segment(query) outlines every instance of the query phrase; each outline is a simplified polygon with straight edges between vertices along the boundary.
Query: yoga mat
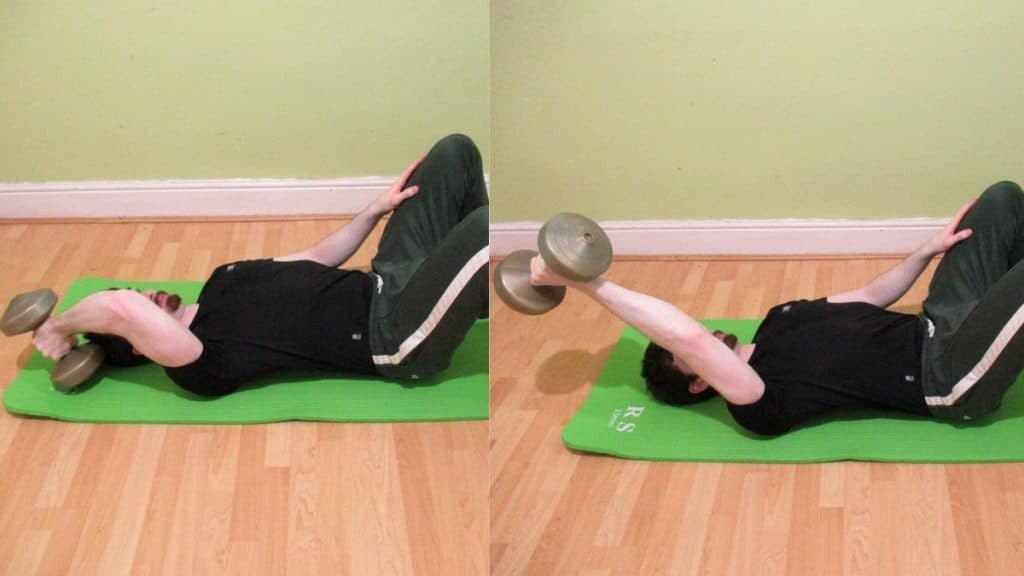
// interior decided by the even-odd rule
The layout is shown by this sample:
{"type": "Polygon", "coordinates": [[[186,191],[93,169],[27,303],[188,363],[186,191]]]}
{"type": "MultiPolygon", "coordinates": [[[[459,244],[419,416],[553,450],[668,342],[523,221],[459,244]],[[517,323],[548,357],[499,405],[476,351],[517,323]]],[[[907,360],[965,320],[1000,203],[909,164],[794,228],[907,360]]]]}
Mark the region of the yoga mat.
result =
{"type": "MultiPolygon", "coordinates": [[[[776,438],[751,434],[733,421],[721,397],[692,406],[676,407],[660,404],[648,395],[640,371],[640,361],[648,341],[633,329],[627,327],[592,390],[563,432],[563,441],[569,448],[632,459],[721,462],[764,462],[789,463],[858,460],[896,462],[991,462],[1024,460],[1024,377],[1020,377],[1004,398],[1001,409],[987,417],[963,425],[893,412],[841,412],[820,421],[810,422],[776,438]]],[[[756,320],[704,320],[706,327],[734,333],[744,342],[750,342],[760,321],[756,320]]]]}
{"type": "MultiPolygon", "coordinates": [[[[2,400],[8,412],[80,422],[166,423],[260,423],[291,420],[362,422],[485,420],[488,416],[488,322],[479,321],[456,352],[448,370],[432,378],[403,383],[375,378],[327,375],[320,373],[282,375],[250,383],[232,394],[214,399],[198,396],[178,388],[156,364],[129,368],[102,367],[101,372],[76,393],[65,395],[53,389],[49,381],[49,373],[54,363],[36,352],[6,390],[2,400]]],[[[82,278],[74,282],[57,308],[62,311],[89,294],[112,287],[158,288],[180,294],[185,302],[196,302],[203,282],[141,282],[91,278],[82,278]]]]}

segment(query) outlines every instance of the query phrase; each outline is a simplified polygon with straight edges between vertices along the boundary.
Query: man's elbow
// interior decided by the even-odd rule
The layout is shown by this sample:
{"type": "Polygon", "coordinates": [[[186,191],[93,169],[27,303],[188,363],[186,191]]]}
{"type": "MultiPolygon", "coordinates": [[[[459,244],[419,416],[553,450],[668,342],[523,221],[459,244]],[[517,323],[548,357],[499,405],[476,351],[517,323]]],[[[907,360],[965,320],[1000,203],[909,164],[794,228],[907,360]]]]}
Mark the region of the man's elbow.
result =
{"type": "Polygon", "coordinates": [[[884,293],[883,291],[869,285],[862,290],[862,301],[880,308],[886,308],[891,305],[894,301],[891,294],[884,293]]]}
{"type": "Polygon", "coordinates": [[[336,267],[338,264],[333,261],[325,251],[316,247],[315,247],[283,257],[276,259],[279,261],[308,261],[330,267],[336,267]]]}
{"type": "Polygon", "coordinates": [[[144,295],[131,290],[117,290],[104,293],[106,297],[101,299],[98,303],[100,315],[100,322],[105,329],[100,332],[122,335],[126,327],[139,320],[144,306],[150,303],[144,295]]]}
{"type": "Polygon", "coordinates": [[[678,327],[671,332],[666,348],[677,355],[684,355],[698,351],[705,344],[705,340],[710,334],[702,328],[698,327],[678,327]]]}

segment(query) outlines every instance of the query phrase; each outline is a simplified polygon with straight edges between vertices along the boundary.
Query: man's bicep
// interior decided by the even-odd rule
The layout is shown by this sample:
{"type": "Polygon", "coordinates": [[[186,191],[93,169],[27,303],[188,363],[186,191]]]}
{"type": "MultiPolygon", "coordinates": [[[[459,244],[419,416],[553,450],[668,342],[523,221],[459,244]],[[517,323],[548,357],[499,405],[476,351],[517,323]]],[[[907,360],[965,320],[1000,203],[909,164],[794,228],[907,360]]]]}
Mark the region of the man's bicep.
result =
{"type": "Polygon", "coordinates": [[[120,322],[116,333],[129,341],[138,353],[163,366],[181,366],[195,361],[202,354],[203,346],[201,342],[187,327],[140,295],[140,298],[134,298],[123,306],[120,322]]]}
{"type": "Polygon", "coordinates": [[[842,303],[862,302],[872,304],[878,306],[879,304],[875,300],[869,291],[864,288],[859,288],[859,289],[832,295],[827,297],[827,302],[835,304],[842,303]]]}
{"type": "Polygon", "coordinates": [[[746,404],[756,402],[763,394],[764,384],[757,372],[733,350],[713,336],[709,332],[694,343],[690,352],[694,357],[692,362],[694,371],[713,387],[728,401],[735,404],[746,404]]]}
{"type": "Polygon", "coordinates": [[[337,262],[331,259],[314,247],[309,249],[272,258],[274,262],[285,262],[306,261],[313,262],[328,267],[335,268],[345,262],[337,262]]]}
{"type": "Polygon", "coordinates": [[[708,380],[728,402],[739,405],[750,404],[758,401],[763,395],[765,388],[764,382],[753,368],[747,363],[731,352],[732,356],[726,365],[722,366],[718,373],[712,377],[718,380],[708,380]]]}
{"type": "Polygon", "coordinates": [[[156,330],[149,333],[140,335],[137,342],[130,340],[139,353],[160,365],[170,367],[182,366],[193,362],[201,356],[203,349],[202,342],[189,330],[175,322],[176,326],[171,326],[164,330],[156,330]]]}
{"type": "Polygon", "coordinates": [[[278,256],[273,258],[273,261],[278,262],[308,261],[312,261],[322,263],[310,249],[304,250],[288,254],[278,256]]]}

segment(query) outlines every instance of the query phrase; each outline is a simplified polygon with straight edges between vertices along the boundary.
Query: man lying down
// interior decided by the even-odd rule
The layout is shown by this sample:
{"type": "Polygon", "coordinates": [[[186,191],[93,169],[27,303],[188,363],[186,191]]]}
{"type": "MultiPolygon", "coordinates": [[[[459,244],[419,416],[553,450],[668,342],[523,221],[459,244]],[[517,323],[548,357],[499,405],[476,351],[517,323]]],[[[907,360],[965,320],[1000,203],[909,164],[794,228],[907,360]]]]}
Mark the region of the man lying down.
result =
{"type": "Polygon", "coordinates": [[[531,284],[572,286],[590,297],[652,340],[643,357],[642,370],[649,392],[659,401],[680,406],[721,395],[738,424],[758,434],[782,434],[811,419],[821,419],[845,409],[888,409],[947,420],[972,420],[998,409],[1002,398],[1024,368],[1024,194],[1018,184],[1003,182],[991,186],[978,199],[967,202],[944,228],[909,257],[862,288],[811,301],[801,300],[781,304],[769,310],[751,344],[739,344],[735,335],[709,331],[674,305],[617,285],[603,278],[577,283],[555,275],[538,256],[531,263],[531,284]],[[934,256],[945,253],[932,280],[920,316],[885,310],[908,291],[934,256]]]}
{"type": "Polygon", "coordinates": [[[439,141],[426,156],[412,163],[389,189],[343,227],[306,250],[269,259],[229,263],[217,268],[205,283],[197,304],[182,305],[179,297],[159,291],[114,290],[92,294],[59,315],[52,316],[34,331],[33,343],[47,357],[58,359],[72,348],[79,332],[104,349],[107,364],[131,365],[152,361],[162,365],[171,379],[184,389],[206,396],[226,395],[251,380],[280,371],[316,371],[377,375],[393,379],[419,379],[446,369],[454,352],[478,317],[487,316],[488,204],[480,154],[470,138],[454,134],[439,141]],[[380,219],[390,213],[369,273],[339,268],[358,250],[380,219]]]}

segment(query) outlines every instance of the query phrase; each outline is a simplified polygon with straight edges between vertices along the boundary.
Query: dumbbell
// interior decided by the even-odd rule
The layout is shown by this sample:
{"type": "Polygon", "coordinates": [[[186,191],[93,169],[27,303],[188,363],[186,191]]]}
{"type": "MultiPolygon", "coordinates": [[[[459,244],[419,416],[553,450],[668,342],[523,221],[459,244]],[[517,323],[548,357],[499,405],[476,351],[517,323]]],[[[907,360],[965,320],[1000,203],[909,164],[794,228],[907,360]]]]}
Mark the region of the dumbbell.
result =
{"type": "MultiPolygon", "coordinates": [[[[573,281],[587,281],[598,277],[610,267],[612,259],[612,247],[609,238],[597,223],[587,217],[574,213],[559,213],[544,224],[538,235],[538,251],[547,266],[558,275],[573,281]]],[[[537,315],[545,313],[559,305],[565,297],[566,290],[565,286],[535,286],[530,283],[530,262],[539,253],[531,250],[517,250],[508,255],[495,270],[494,283],[496,292],[503,302],[512,309],[524,314],[537,315]]]]}
{"type": "MultiPolygon", "coordinates": [[[[45,288],[21,294],[12,299],[0,320],[0,329],[7,337],[32,331],[44,323],[50,315],[57,301],[57,295],[52,291],[45,288]]],[[[74,348],[58,361],[51,373],[51,382],[56,389],[65,393],[69,393],[92,376],[103,362],[104,354],[100,346],[89,343],[74,348]]]]}

